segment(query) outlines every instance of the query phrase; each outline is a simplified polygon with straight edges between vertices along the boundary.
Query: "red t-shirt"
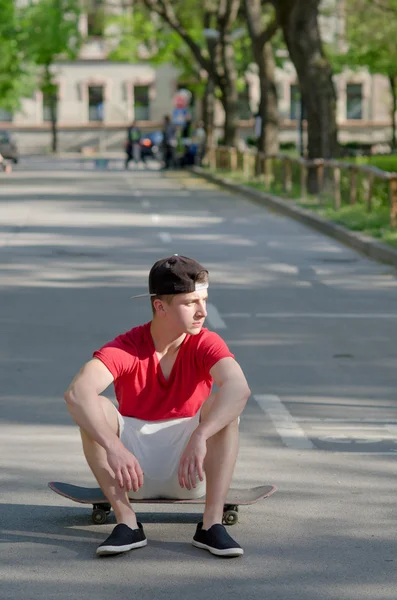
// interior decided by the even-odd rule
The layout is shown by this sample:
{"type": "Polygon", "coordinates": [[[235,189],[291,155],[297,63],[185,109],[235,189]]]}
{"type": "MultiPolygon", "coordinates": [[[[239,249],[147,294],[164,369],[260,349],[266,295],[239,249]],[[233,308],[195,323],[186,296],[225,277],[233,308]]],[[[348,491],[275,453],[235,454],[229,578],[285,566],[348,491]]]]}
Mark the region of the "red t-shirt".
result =
{"type": "Polygon", "coordinates": [[[194,416],[211,392],[213,380],[210,375],[211,368],[222,358],[234,356],[219,335],[204,328],[196,336],[187,334],[180,348],[168,379],[165,378],[162,372],[151,335],[150,322],[124,333],[94,352],[93,356],[101,360],[114,377],[114,386],[120,413],[124,416],[150,421],[188,417],[194,416]]]}

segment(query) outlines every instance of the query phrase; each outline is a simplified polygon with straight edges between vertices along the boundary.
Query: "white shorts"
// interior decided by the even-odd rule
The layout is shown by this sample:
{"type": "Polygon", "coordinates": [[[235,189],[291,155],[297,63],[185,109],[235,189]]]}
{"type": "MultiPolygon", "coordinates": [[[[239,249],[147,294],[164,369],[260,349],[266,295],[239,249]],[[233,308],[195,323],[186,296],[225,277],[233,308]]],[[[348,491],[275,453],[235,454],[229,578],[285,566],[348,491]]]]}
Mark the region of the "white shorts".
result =
{"type": "Polygon", "coordinates": [[[152,498],[192,499],[205,495],[205,479],[202,483],[197,477],[196,488],[189,489],[179,487],[178,472],[180,459],[191,435],[199,423],[200,413],[193,417],[149,422],[129,417],[125,417],[118,413],[120,439],[127,449],[137,458],[144,474],[144,484],[137,492],[129,491],[129,497],[137,499],[152,498]]]}

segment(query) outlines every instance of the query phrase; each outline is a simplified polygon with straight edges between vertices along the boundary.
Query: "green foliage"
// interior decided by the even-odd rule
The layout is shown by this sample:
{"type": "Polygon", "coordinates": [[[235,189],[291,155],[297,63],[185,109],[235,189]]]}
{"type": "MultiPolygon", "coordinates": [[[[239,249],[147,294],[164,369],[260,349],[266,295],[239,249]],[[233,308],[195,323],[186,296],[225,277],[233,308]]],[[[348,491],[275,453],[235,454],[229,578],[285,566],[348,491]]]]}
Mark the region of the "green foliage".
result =
{"type": "MultiPolygon", "coordinates": [[[[110,60],[137,63],[147,62],[153,66],[157,66],[168,63],[179,69],[181,80],[189,81],[189,89],[194,92],[202,94],[206,79],[201,77],[199,65],[192,59],[191,51],[178,34],[156,15],[152,14],[143,6],[135,6],[133,13],[109,16],[106,22],[113,34],[108,34],[109,41],[113,43],[113,49],[109,55],[110,60]]],[[[202,34],[201,28],[197,25],[189,28],[189,33],[196,42],[201,42],[202,34]]]]}
{"type": "Polygon", "coordinates": [[[25,33],[23,41],[26,51],[30,58],[36,65],[47,66],[52,65],[58,58],[68,58],[72,59],[77,56],[81,42],[81,38],[78,28],[80,13],[80,5],[79,0],[38,0],[38,2],[30,4],[22,11],[22,26],[25,33]]]}
{"type": "MultiPolygon", "coordinates": [[[[113,42],[113,49],[110,53],[109,58],[116,61],[137,62],[146,62],[155,66],[168,63],[180,70],[180,80],[189,82],[189,89],[199,94],[203,93],[207,75],[196,62],[192,55],[191,51],[179,34],[157,15],[147,9],[140,1],[134,5],[134,10],[122,15],[110,15],[107,19],[108,30],[115,32],[108,35],[109,41],[113,42]]],[[[204,34],[204,5],[193,0],[175,1],[173,3],[173,9],[179,20],[193,41],[201,47],[204,55],[208,56],[207,44],[204,34]]],[[[245,88],[244,74],[252,60],[251,44],[246,30],[244,35],[234,41],[235,58],[239,77],[237,85],[241,92],[245,88]]],[[[235,23],[235,29],[245,24],[241,21],[235,23]]]]}
{"type": "Polygon", "coordinates": [[[107,24],[114,26],[114,34],[107,37],[112,41],[117,41],[109,55],[110,60],[130,62],[134,63],[141,62],[147,62],[155,66],[166,63],[170,63],[180,68],[188,74],[195,74],[199,71],[192,64],[191,53],[178,34],[164,23],[155,18],[143,8],[139,10],[134,10],[133,14],[108,17],[107,24]]]}
{"type": "Polygon", "coordinates": [[[367,164],[378,168],[385,171],[392,172],[397,172],[397,155],[377,155],[375,156],[364,157],[360,157],[355,161],[359,164],[367,164]]]}
{"type": "Polygon", "coordinates": [[[32,83],[28,75],[27,70],[24,64],[24,56],[20,48],[20,44],[23,33],[16,8],[15,3],[11,0],[0,0],[0,103],[0,107],[11,112],[19,107],[21,97],[32,92],[32,83]]]}
{"type": "Polygon", "coordinates": [[[391,76],[397,76],[397,64],[395,60],[397,31],[397,0],[383,0],[379,3],[372,0],[346,0],[345,12],[346,10],[345,33],[346,52],[337,53],[334,48],[332,55],[334,66],[337,71],[346,66],[353,69],[367,67],[370,72],[391,76]]]}

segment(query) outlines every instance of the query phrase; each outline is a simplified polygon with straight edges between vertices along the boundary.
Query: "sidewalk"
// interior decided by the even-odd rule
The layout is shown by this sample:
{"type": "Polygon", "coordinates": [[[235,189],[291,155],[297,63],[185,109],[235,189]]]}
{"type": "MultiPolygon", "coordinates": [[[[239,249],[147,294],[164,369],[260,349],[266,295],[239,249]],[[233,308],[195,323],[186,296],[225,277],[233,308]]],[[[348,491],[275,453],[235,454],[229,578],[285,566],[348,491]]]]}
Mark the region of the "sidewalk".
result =
{"type": "Polygon", "coordinates": [[[397,267],[397,251],[390,247],[366,235],[349,230],[346,228],[327,220],[311,211],[298,206],[292,202],[270,194],[257,190],[246,185],[238,184],[227,178],[210,173],[201,167],[191,167],[192,172],[199,175],[209,181],[216,183],[225,188],[243,195],[257,203],[264,205],[268,208],[297,220],[302,223],[327,235],[360,252],[370,258],[380,262],[390,264],[397,267]]]}

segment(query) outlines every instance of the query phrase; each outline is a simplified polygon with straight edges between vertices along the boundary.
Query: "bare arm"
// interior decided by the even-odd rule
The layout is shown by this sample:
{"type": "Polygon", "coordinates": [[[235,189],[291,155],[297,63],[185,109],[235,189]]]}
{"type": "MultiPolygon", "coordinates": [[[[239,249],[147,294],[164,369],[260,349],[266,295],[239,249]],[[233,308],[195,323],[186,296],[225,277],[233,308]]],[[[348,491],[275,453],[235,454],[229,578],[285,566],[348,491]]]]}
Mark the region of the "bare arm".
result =
{"type": "Polygon", "coordinates": [[[69,411],[71,415],[79,427],[83,429],[98,443],[107,450],[112,446],[117,445],[119,441],[117,436],[110,426],[101,407],[98,397],[113,381],[113,376],[104,364],[99,360],[94,358],[85,364],[79,372],[74,378],[64,395],[69,411]]]}
{"type": "Polygon", "coordinates": [[[215,395],[215,399],[213,405],[196,430],[196,433],[203,437],[207,440],[235,420],[242,413],[251,392],[242,370],[238,363],[233,358],[230,357],[219,360],[212,368],[210,373],[215,383],[219,388],[215,395]]]}
{"type": "Polygon", "coordinates": [[[216,394],[210,410],[204,414],[200,423],[192,434],[181,458],[178,473],[180,486],[189,489],[196,487],[196,473],[202,482],[204,477],[203,466],[207,448],[207,440],[237,419],[243,410],[251,393],[244,375],[238,363],[233,358],[229,357],[220,360],[213,367],[210,373],[219,389],[216,394]]]}
{"type": "Polygon", "coordinates": [[[73,380],[64,395],[69,411],[77,424],[83,429],[99,444],[105,449],[108,463],[113,472],[120,487],[129,490],[137,491],[143,484],[143,473],[138,461],[134,455],[126,449],[117,435],[112,429],[107,420],[98,397],[113,381],[113,376],[104,364],[99,360],[94,358],[85,364],[73,380]]]}

